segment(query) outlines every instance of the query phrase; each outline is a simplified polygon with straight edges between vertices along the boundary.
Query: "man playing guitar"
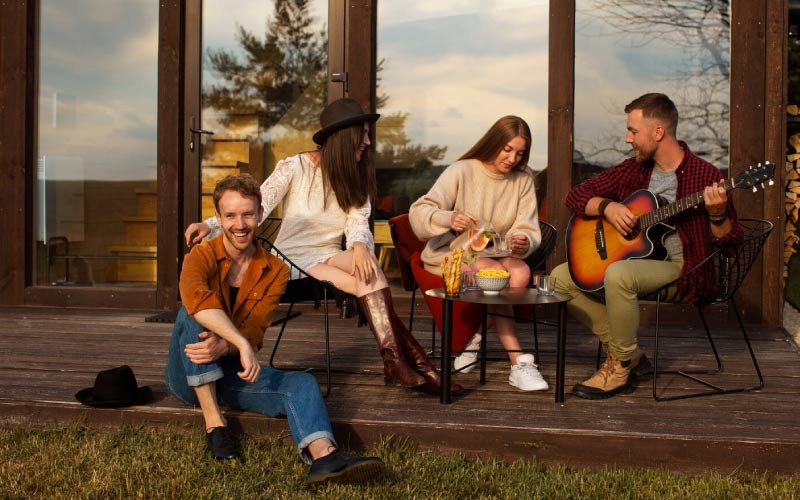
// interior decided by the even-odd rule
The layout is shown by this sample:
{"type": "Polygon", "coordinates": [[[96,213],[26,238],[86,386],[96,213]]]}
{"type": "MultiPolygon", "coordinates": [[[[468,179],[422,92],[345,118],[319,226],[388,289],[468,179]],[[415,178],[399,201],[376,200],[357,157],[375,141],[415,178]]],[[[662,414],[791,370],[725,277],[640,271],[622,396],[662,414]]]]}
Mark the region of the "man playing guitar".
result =
{"type": "MultiPolygon", "coordinates": [[[[626,140],[636,155],[573,188],[565,202],[574,215],[592,226],[590,250],[582,251],[578,242],[570,242],[571,233],[567,233],[569,261],[556,267],[551,274],[556,277],[556,291],[571,297],[567,311],[600,338],[607,356],[601,368],[588,379],[573,388],[572,393],[586,399],[602,399],[633,390],[631,379],[649,369],[649,363],[638,347],[639,298],[647,295],[679,277],[683,269],[690,269],[713,251],[716,245],[742,238],[742,234],[733,205],[726,192],[721,172],[714,166],[693,154],[685,143],[676,139],[678,112],[673,102],[665,94],[651,93],[639,97],[626,106],[627,120],[626,140]],[[685,208],[671,218],[663,239],[651,243],[664,245],[663,260],[648,258],[629,258],[625,253],[627,243],[642,235],[639,220],[645,216],[635,203],[625,204],[627,198],[643,188],[671,203],[697,192],[703,193],[701,203],[685,208]],[[604,260],[597,286],[584,285],[593,281],[576,270],[583,256],[604,260]],[[620,233],[607,236],[602,227],[620,233]]],[[[679,281],[674,293],[688,301],[713,294],[716,285],[713,269],[708,269],[696,279],[679,281]]],[[[654,244],[650,249],[630,257],[655,257],[654,244]]]]}

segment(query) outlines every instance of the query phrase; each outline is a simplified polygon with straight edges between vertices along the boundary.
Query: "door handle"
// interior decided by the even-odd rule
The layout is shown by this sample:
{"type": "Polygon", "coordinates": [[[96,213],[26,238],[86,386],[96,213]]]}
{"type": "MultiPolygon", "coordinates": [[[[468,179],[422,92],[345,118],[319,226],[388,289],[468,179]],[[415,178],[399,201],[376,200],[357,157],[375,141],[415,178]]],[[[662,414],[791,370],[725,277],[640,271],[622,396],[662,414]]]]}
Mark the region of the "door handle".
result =
{"type": "Polygon", "coordinates": [[[190,134],[189,145],[190,151],[194,151],[195,147],[195,135],[200,135],[204,134],[209,135],[214,135],[214,132],[209,130],[199,129],[194,128],[195,121],[195,117],[193,115],[190,119],[190,134]]]}

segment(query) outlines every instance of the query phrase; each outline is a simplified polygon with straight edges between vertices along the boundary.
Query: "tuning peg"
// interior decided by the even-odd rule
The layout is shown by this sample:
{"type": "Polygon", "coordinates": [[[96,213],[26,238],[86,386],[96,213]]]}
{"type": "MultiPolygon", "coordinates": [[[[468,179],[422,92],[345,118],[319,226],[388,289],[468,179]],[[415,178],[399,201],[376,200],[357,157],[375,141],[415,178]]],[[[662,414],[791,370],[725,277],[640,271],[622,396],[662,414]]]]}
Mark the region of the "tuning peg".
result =
{"type": "Polygon", "coordinates": [[[774,181],[775,180],[771,179],[768,181],[768,185],[770,186],[774,185],[774,181]]]}
{"type": "Polygon", "coordinates": [[[753,186],[752,190],[753,192],[757,192],[757,187],[755,186],[753,186]]]}

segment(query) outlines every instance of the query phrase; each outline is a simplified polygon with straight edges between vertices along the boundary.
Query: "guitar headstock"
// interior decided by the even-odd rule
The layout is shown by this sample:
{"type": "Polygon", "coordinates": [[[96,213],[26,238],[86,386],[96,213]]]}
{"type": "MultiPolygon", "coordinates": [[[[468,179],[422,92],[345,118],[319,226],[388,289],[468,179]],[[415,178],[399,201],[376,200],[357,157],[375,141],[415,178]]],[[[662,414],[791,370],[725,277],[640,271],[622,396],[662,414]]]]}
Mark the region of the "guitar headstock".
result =
{"type": "Polygon", "coordinates": [[[761,184],[762,190],[764,187],[764,181],[769,180],[769,185],[773,185],[772,177],[774,176],[774,163],[766,162],[762,165],[760,162],[757,167],[751,166],[733,179],[732,186],[734,188],[747,188],[752,187],[754,192],[757,191],[756,184],[761,184]]]}

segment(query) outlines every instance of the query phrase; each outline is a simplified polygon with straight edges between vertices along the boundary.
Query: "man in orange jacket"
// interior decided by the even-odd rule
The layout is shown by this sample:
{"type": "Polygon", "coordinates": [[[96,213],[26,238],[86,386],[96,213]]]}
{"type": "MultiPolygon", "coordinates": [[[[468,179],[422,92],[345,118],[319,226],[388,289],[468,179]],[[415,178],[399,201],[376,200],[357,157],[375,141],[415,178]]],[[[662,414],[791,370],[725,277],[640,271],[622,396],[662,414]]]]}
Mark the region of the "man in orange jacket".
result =
{"type": "Polygon", "coordinates": [[[173,395],[187,404],[200,406],[205,420],[208,450],[217,460],[240,459],[240,453],[228,432],[219,402],[237,409],[254,411],[270,416],[285,415],[302,458],[312,464],[307,483],[313,485],[329,482],[351,483],[371,480],[383,472],[384,464],[377,458],[352,456],[338,450],[316,379],[308,373],[279,371],[259,364],[255,352],[261,348],[265,331],[269,324],[290,276],[287,266],[256,243],[255,235],[261,215],[261,193],[255,180],[247,174],[226,177],[217,184],[214,193],[214,203],[223,234],[194,247],[184,260],[180,283],[183,305],[173,331],[166,371],[166,383],[173,395]]]}

